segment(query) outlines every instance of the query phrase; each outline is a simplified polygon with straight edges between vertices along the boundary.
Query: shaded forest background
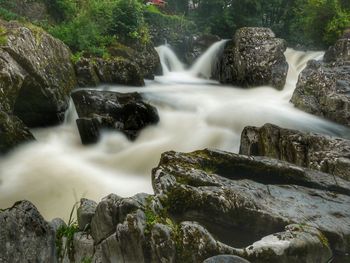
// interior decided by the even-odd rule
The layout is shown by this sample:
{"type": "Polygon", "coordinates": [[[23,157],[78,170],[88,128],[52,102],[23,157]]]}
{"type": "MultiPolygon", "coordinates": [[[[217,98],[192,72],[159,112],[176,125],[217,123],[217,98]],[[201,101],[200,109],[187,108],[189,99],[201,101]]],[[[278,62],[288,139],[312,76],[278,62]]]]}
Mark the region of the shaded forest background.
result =
{"type": "Polygon", "coordinates": [[[44,18],[42,15],[35,16],[35,10],[21,10],[19,0],[0,0],[0,15],[3,19],[29,21],[43,28],[62,40],[79,56],[83,53],[101,56],[108,56],[108,48],[112,45],[122,45],[129,46],[146,45],[150,43],[158,44],[166,39],[170,41],[177,41],[186,35],[201,34],[214,34],[224,38],[231,38],[236,29],[245,26],[259,26],[270,27],[278,36],[287,40],[290,46],[300,46],[311,49],[323,49],[332,44],[350,25],[350,0],[204,0],[168,0],[164,7],[159,7],[152,5],[146,5],[147,1],[137,0],[28,0],[24,2],[42,3],[46,6],[47,14],[44,18]],[[28,15],[29,11],[33,13],[28,15]]]}

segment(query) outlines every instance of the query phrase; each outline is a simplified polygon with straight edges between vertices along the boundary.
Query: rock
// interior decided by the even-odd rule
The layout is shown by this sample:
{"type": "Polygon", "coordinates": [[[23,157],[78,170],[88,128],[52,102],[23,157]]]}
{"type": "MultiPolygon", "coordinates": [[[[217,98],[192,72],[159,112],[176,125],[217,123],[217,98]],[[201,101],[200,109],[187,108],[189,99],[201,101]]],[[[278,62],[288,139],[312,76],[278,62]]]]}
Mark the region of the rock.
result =
{"type": "Polygon", "coordinates": [[[96,207],[97,207],[97,203],[91,200],[90,200],[83,198],[80,201],[80,205],[78,209],[77,210],[77,219],[79,227],[80,230],[83,231],[87,229],[87,227],[90,227],[91,225],[91,221],[95,213],[96,207]]]}
{"type": "Polygon", "coordinates": [[[94,61],[91,59],[86,58],[82,58],[75,62],[75,70],[76,72],[78,85],[81,87],[94,87],[99,85],[100,84],[100,80],[97,74],[94,61]]]}
{"type": "Polygon", "coordinates": [[[52,222],[49,222],[50,225],[55,232],[56,234],[57,230],[58,230],[63,227],[67,227],[67,226],[63,219],[59,218],[54,218],[54,219],[50,221],[52,222]]]}
{"type": "Polygon", "coordinates": [[[156,108],[143,101],[141,95],[137,93],[122,93],[102,91],[91,91],[81,90],[75,92],[71,95],[73,99],[79,118],[77,122],[81,138],[84,144],[93,143],[99,139],[100,131],[102,129],[107,129],[121,131],[131,140],[135,139],[138,135],[140,131],[148,125],[155,124],[160,120],[156,108]]]}
{"type": "Polygon", "coordinates": [[[283,89],[287,77],[288,67],[284,53],[286,49],[286,43],[283,39],[276,38],[274,33],[269,28],[264,28],[244,27],[235,32],[234,41],[227,43],[225,50],[220,57],[213,70],[212,76],[222,83],[243,86],[247,87],[252,86],[271,85],[278,89],[283,89]]]}
{"type": "Polygon", "coordinates": [[[94,243],[92,237],[82,232],[79,232],[75,233],[73,238],[74,256],[74,262],[86,262],[90,259],[92,259],[94,252],[94,243]]]}
{"type": "Polygon", "coordinates": [[[247,127],[242,131],[241,141],[240,154],[258,156],[265,156],[289,162],[299,166],[306,167],[341,177],[346,180],[350,181],[350,142],[349,140],[311,133],[305,133],[294,130],[286,129],[270,124],[266,124],[260,128],[254,127],[247,127]]]}
{"type": "MultiPolygon", "coordinates": [[[[102,125],[100,119],[96,118],[80,118],[76,120],[77,125],[80,135],[82,143],[83,144],[85,145],[97,143],[99,139],[101,134],[100,131],[102,125]]],[[[113,127],[113,123],[111,123],[111,127],[113,127]]],[[[109,126],[107,122],[107,127],[109,126]]]]}
{"type": "Polygon", "coordinates": [[[202,263],[249,263],[248,261],[240,257],[235,256],[231,255],[218,255],[220,256],[215,256],[207,259],[202,263]]]}
{"type": "Polygon", "coordinates": [[[290,101],[298,108],[309,113],[317,115],[347,126],[350,127],[350,61],[344,62],[339,62],[325,63],[321,61],[316,61],[312,60],[307,63],[307,67],[300,74],[296,88],[290,101]]]}
{"type": "Polygon", "coordinates": [[[68,107],[70,91],[76,86],[76,80],[73,66],[70,60],[71,54],[68,48],[60,41],[52,37],[41,29],[29,24],[23,26],[16,22],[8,22],[0,21],[0,27],[5,33],[5,41],[0,48],[1,67],[0,76],[0,102],[2,110],[16,115],[29,127],[43,126],[56,124],[63,120],[65,111],[68,107]]]}
{"type": "Polygon", "coordinates": [[[343,38],[340,39],[325,53],[323,61],[309,61],[306,68],[300,74],[296,88],[292,97],[291,102],[298,108],[309,113],[326,118],[349,127],[350,125],[350,35],[344,34],[343,38]]]}
{"type": "Polygon", "coordinates": [[[123,58],[114,58],[110,60],[105,60],[100,58],[96,58],[92,61],[95,63],[95,68],[97,75],[102,83],[110,83],[127,85],[136,86],[144,86],[143,76],[138,65],[131,61],[123,58]]]}
{"type": "Polygon", "coordinates": [[[116,211],[114,211],[115,203],[122,198],[116,195],[112,194],[103,199],[98,205],[94,215],[91,222],[91,234],[96,244],[100,243],[100,242],[108,237],[115,232],[116,222],[116,211]]]}
{"type": "Polygon", "coordinates": [[[338,40],[335,44],[328,49],[324,56],[324,61],[327,62],[339,62],[350,61],[350,34],[344,34],[344,36],[338,40]]]}
{"type": "Polygon", "coordinates": [[[44,21],[50,19],[50,16],[45,2],[41,0],[33,0],[29,1],[17,0],[13,0],[9,1],[1,1],[0,6],[4,8],[9,10],[9,11],[18,15],[26,18],[30,21],[35,22],[44,21]]]}
{"type": "Polygon", "coordinates": [[[97,58],[80,58],[75,64],[75,69],[80,87],[88,87],[97,86],[101,83],[120,84],[134,86],[145,86],[144,78],[153,79],[155,74],[160,75],[161,73],[161,66],[159,57],[154,47],[150,45],[146,45],[139,47],[135,47],[135,49],[119,44],[115,44],[108,49],[108,50],[111,57],[107,59],[97,58]]]}
{"type": "Polygon", "coordinates": [[[24,125],[22,121],[15,116],[9,115],[2,111],[0,111],[0,155],[4,154],[18,146],[26,142],[29,142],[35,140],[34,136],[31,133],[28,128],[24,125]]]}
{"type": "Polygon", "coordinates": [[[174,234],[170,226],[164,225],[157,222],[153,227],[151,231],[151,239],[148,241],[151,243],[152,251],[153,259],[152,257],[152,262],[157,262],[172,263],[176,262],[176,242],[173,238],[174,234]]]}
{"type": "Polygon", "coordinates": [[[15,263],[28,262],[56,262],[55,239],[54,231],[50,225],[43,218],[33,204],[27,201],[21,201],[14,204],[14,206],[0,212],[0,262],[11,262],[15,263]]]}
{"type": "MultiPolygon", "coordinates": [[[[225,152],[210,150],[204,150],[186,154],[173,152],[164,153],[158,167],[153,170],[153,186],[155,193],[162,201],[164,206],[168,207],[168,212],[177,218],[184,220],[197,221],[221,239],[227,239],[234,246],[244,247],[266,236],[281,231],[289,224],[304,224],[316,227],[322,232],[329,241],[333,250],[345,253],[350,252],[350,224],[348,218],[350,218],[350,183],[340,178],[290,164],[285,162],[263,157],[249,157],[225,152]],[[242,236],[248,237],[247,240],[240,240],[242,236]],[[218,226],[226,230],[220,232],[218,226]],[[229,232],[231,237],[227,236],[229,232]]],[[[316,258],[313,249],[308,256],[316,258]]]]}

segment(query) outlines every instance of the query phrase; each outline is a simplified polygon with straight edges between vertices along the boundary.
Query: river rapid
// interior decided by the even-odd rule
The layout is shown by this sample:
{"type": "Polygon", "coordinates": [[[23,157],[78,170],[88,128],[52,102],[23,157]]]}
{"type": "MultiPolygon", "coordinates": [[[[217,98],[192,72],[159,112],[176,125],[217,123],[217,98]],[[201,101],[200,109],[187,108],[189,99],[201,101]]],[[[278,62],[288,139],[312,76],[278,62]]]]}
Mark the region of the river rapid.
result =
{"type": "Polygon", "coordinates": [[[226,42],[222,41],[215,44],[189,69],[185,69],[174,53],[166,46],[157,47],[162,63],[164,75],[156,77],[154,81],[146,81],[146,86],[141,88],[109,85],[100,86],[96,89],[123,92],[137,91],[142,93],[146,99],[159,110],[160,121],[157,125],[145,128],[135,142],[129,142],[123,134],[116,132],[105,132],[98,144],[90,146],[82,146],[75,122],[77,116],[72,102],[66,114],[66,119],[63,125],[42,129],[37,129],[32,131],[38,141],[22,146],[4,157],[0,158],[0,208],[10,207],[15,201],[26,199],[34,203],[47,220],[58,217],[67,219],[74,203],[83,197],[98,201],[110,193],[115,193],[121,196],[130,196],[140,192],[152,193],[151,171],[157,164],[162,152],[173,150],[186,152],[206,148],[213,148],[229,151],[238,152],[241,132],[247,125],[260,126],[266,123],[272,123],[282,127],[322,133],[343,137],[350,137],[349,129],[303,112],[295,108],[289,101],[295,88],[298,76],[308,60],[322,58],[323,52],[302,52],[288,49],[285,54],[290,67],[285,87],[282,92],[268,86],[248,89],[222,85],[209,79],[212,63],[226,42]]]}

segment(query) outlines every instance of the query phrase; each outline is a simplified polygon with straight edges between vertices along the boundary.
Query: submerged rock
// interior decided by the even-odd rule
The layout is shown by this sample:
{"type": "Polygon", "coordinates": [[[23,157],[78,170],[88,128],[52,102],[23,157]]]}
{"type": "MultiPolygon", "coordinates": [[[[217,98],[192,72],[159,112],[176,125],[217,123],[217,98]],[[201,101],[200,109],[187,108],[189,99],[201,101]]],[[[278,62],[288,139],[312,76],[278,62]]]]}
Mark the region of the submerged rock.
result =
{"type": "Polygon", "coordinates": [[[29,130],[23,123],[20,119],[15,116],[6,114],[8,113],[0,111],[0,155],[6,153],[16,147],[23,143],[32,141],[35,139],[29,130]]]}
{"type": "Polygon", "coordinates": [[[55,236],[53,228],[43,218],[33,204],[27,201],[21,201],[14,204],[14,206],[0,212],[0,262],[11,262],[15,263],[30,262],[56,262],[55,236]]]}
{"type": "Polygon", "coordinates": [[[350,38],[346,38],[338,41],[325,55],[324,61],[309,61],[306,68],[300,74],[296,88],[292,97],[291,102],[298,108],[309,113],[317,115],[350,127],[350,52],[350,38]]]}
{"type": "Polygon", "coordinates": [[[265,156],[293,163],[299,166],[306,167],[341,177],[346,180],[350,181],[350,142],[349,140],[311,133],[304,133],[299,131],[281,128],[271,124],[266,124],[260,128],[256,127],[247,127],[242,131],[241,141],[240,154],[258,156],[265,156]]]}
{"type": "Polygon", "coordinates": [[[143,101],[142,96],[137,93],[122,93],[102,91],[95,91],[79,90],[71,94],[79,117],[77,123],[83,144],[95,143],[99,138],[101,129],[107,129],[120,131],[124,133],[128,138],[132,140],[136,138],[141,130],[147,126],[152,124],[156,124],[159,120],[157,109],[149,104],[143,101]]]}
{"type": "Polygon", "coordinates": [[[70,60],[71,54],[68,47],[39,28],[28,24],[24,26],[16,22],[8,22],[0,21],[0,26],[4,34],[4,41],[0,48],[1,67],[0,74],[0,99],[1,109],[7,112],[16,114],[27,126],[32,127],[50,125],[56,124],[63,120],[65,111],[68,108],[69,96],[70,91],[76,86],[76,82],[74,68],[70,60]]]}
{"type": "MultiPolygon", "coordinates": [[[[319,237],[321,241],[328,239],[333,250],[348,253],[350,249],[350,216],[350,183],[338,177],[331,177],[326,174],[303,168],[282,161],[261,157],[250,157],[219,151],[205,150],[187,154],[172,152],[163,153],[159,166],[153,170],[153,184],[156,195],[160,196],[168,209],[169,213],[182,220],[195,220],[217,234],[223,240],[227,240],[234,245],[243,247],[263,237],[283,230],[286,225],[293,224],[309,225],[317,228],[324,233],[325,237],[319,237]],[[226,231],[217,231],[219,226],[226,231]],[[242,236],[248,239],[243,241],[242,236]]],[[[314,251],[311,244],[310,255],[317,258],[320,254],[314,251]]],[[[326,262],[326,256],[321,260],[315,260],[310,262],[326,262]]],[[[309,262],[304,259],[296,262],[309,262]]]]}
{"type": "Polygon", "coordinates": [[[233,41],[227,43],[225,49],[219,58],[214,67],[212,75],[222,83],[243,86],[252,86],[271,85],[278,89],[283,89],[287,77],[288,67],[284,53],[286,49],[286,43],[283,39],[276,38],[274,33],[269,28],[260,28],[246,27],[238,30],[235,34],[233,41]]]}

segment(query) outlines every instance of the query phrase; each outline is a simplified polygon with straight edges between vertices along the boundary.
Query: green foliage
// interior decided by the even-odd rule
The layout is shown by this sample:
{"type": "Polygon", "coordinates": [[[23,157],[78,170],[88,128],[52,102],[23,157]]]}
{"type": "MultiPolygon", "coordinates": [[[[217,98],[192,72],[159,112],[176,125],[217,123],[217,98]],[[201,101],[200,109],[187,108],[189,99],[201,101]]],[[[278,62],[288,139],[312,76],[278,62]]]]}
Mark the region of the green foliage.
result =
{"type": "Polygon", "coordinates": [[[66,226],[62,226],[57,230],[56,235],[56,240],[57,256],[59,260],[59,262],[63,262],[65,255],[69,255],[68,256],[72,255],[73,251],[73,242],[74,234],[79,231],[78,225],[76,221],[74,220],[73,215],[76,210],[78,203],[76,203],[72,208],[68,222],[66,226]]]}
{"type": "Polygon", "coordinates": [[[7,44],[7,32],[6,28],[5,28],[2,26],[0,26],[0,45],[3,46],[7,44]]]}
{"type": "Polygon", "coordinates": [[[292,31],[296,32],[295,37],[302,40],[307,44],[318,47],[325,47],[335,42],[343,32],[345,29],[350,27],[350,9],[344,7],[340,0],[298,0],[294,10],[294,18],[291,24],[292,31]]]}

